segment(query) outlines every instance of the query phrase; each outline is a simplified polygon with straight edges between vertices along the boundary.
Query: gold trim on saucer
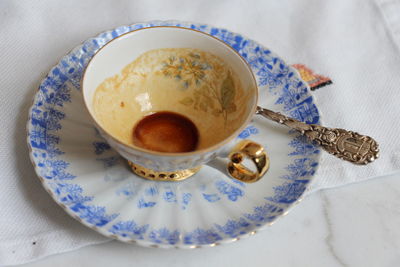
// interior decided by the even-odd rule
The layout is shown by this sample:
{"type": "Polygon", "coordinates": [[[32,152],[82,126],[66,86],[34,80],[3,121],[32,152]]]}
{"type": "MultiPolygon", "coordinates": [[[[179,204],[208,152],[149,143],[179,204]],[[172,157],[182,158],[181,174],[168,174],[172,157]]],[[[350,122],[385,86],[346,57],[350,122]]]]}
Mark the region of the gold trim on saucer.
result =
{"type": "Polygon", "coordinates": [[[171,172],[163,171],[155,171],[136,164],[131,162],[132,161],[128,161],[128,163],[131,168],[132,172],[143,178],[150,180],[157,181],[181,181],[190,177],[196,173],[200,170],[201,166],[189,169],[179,170],[171,172]]]}

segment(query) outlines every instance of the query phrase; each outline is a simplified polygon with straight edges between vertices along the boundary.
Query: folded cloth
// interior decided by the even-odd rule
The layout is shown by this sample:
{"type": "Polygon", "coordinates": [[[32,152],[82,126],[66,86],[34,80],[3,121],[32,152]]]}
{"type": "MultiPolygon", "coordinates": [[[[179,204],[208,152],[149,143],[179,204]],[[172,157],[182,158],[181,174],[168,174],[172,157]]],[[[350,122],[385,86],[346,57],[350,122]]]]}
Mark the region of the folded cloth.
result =
{"type": "Polygon", "coordinates": [[[311,67],[315,72],[331,77],[333,84],[313,91],[324,125],[349,129],[370,135],[380,142],[381,148],[381,159],[366,167],[354,166],[323,153],[319,170],[311,191],[360,181],[397,171],[400,167],[400,140],[397,136],[400,131],[400,126],[396,120],[400,111],[399,98],[400,74],[400,7],[399,2],[387,0],[319,1],[296,2],[285,0],[275,2],[257,1],[206,1],[196,2],[180,0],[174,1],[121,1],[117,3],[105,0],[37,1],[16,1],[2,0],[0,4],[0,117],[2,124],[0,135],[0,179],[2,183],[0,190],[0,265],[19,264],[91,244],[103,242],[107,239],[79,224],[55,204],[40,184],[31,165],[26,144],[25,125],[35,88],[53,65],[72,48],[89,37],[116,26],[154,19],[175,19],[207,23],[239,32],[267,46],[291,63],[301,63],[311,67]]]}
{"type": "Polygon", "coordinates": [[[400,126],[397,122],[400,112],[399,100],[400,94],[400,74],[395,70],[400,70],[400,1],[378,1],[369,9],[364,6],[357,11],[349,7],[331,6],[331,12],[324,13],[323,22],[327,28],[326,38],[316,32],[317,28],[304,35],[298,35],[296,50],[303,51],[308,48],[313,55],[302,61],[329,75],[333,81],[333,85],[318,89],[313,92],[321,114],[323,125],[348,129],[361,133],[369,135],[377,140],[380,145],[380,157],[376,162],[362,167],[338,160],[326,153],[322,154],[319,171],[310,191],[352,183],[394,172],[400,169],[400,139],[398,138],[400,126]],[[340,21],[338,21],[337,12],[342,12],[340,21]],[[326,40],[317,40],[319,37],[326,40]],[[356,13],[360,11],[362,15],[356,13]]]}

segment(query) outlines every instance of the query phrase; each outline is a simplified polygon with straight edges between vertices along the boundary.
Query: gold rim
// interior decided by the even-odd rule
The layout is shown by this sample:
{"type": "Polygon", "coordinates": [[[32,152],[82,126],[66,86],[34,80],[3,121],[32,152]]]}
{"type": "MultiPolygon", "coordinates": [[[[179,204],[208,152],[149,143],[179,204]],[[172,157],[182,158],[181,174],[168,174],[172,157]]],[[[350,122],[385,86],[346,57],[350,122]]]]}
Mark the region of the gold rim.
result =
{"type": "Polygon", "coordinates": [[[194,29],[176,26],[152,26],[131,31],[123,34],[113,39],[100,48],[92,57],[89,61],[83,73],[80,83],[85,106],[91,117],[95,125],[108,135],[113,141],[121,145],[134,149],[138,151],[157,156],[169,156],[173,157],[188,156],[197,155],[215,150],[222,146],[226,144],[234,138],[247,126],[251,119],[255,114],[257,109],[258,99],[258,88],[255,76],[246,60],[235,50],[230,46],[221,40],[207,33],[194,29]],[[153,29],[156,28],[172,28],[184,30],[188,30],[196,32],[210,37],[219,42],[229,49],[232,52],[238,56],[247,67],[252,77],[253,82],[255,86],[255,102],[252,113],[250,112],[244,123],[235,131],[227,138],[216,144],[210,147],[203,149],[190,152],[176,153],[159,152],[155,151],[149,150],[129,144],[123,142],[116,138],[100,125],[97,121],[96,117],[92,113],[87,104],[87,100],[84,93],[83,84],[84,79],[85,81],[86,72],[96,55],[104,48],[111,43],[118,40],[123,36],[145,30],[153,29]]]}

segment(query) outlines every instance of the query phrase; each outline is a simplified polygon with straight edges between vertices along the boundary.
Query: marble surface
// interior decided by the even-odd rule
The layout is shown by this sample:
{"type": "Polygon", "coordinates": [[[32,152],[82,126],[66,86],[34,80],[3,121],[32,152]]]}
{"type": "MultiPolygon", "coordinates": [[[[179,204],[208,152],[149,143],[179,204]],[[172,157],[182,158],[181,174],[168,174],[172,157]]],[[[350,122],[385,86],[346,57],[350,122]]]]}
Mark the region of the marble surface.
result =
{"type": "Polygon", "coordinates": [[[99,245],[87,247],[71,252],[53,256],[30,264],[22,265],[27,267],[82,266],[186,266],[317,266],[373,266],[386,267],[400,265],[400,192],[400,172],[392,175],[378,178],[366,182],[313,193],[308,196],[286,216],[277,221],[273,226],[246,239],[241,240],[232,244],[211,248],[192,250],[165,250],[144,248],[132,245],[128,245],[114,241],[99,245]]]}

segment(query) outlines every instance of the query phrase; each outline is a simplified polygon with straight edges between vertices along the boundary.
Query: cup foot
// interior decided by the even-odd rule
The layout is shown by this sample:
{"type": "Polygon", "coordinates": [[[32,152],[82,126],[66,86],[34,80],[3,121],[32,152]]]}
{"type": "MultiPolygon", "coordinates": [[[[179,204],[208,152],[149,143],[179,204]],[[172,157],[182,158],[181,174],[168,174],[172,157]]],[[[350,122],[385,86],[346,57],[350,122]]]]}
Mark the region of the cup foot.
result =
{"type": "Polygon", "coordinates": [[[189,169],[179,170],[171,172],[163,171],[155,171],[136,164],[129,161],[128,162],[128,163],[131,168],[132,172],[141,177],[149,180],[158,181],[181,181],[188,178],[196,173],[200,170],[201,166],[189,169]]]}

